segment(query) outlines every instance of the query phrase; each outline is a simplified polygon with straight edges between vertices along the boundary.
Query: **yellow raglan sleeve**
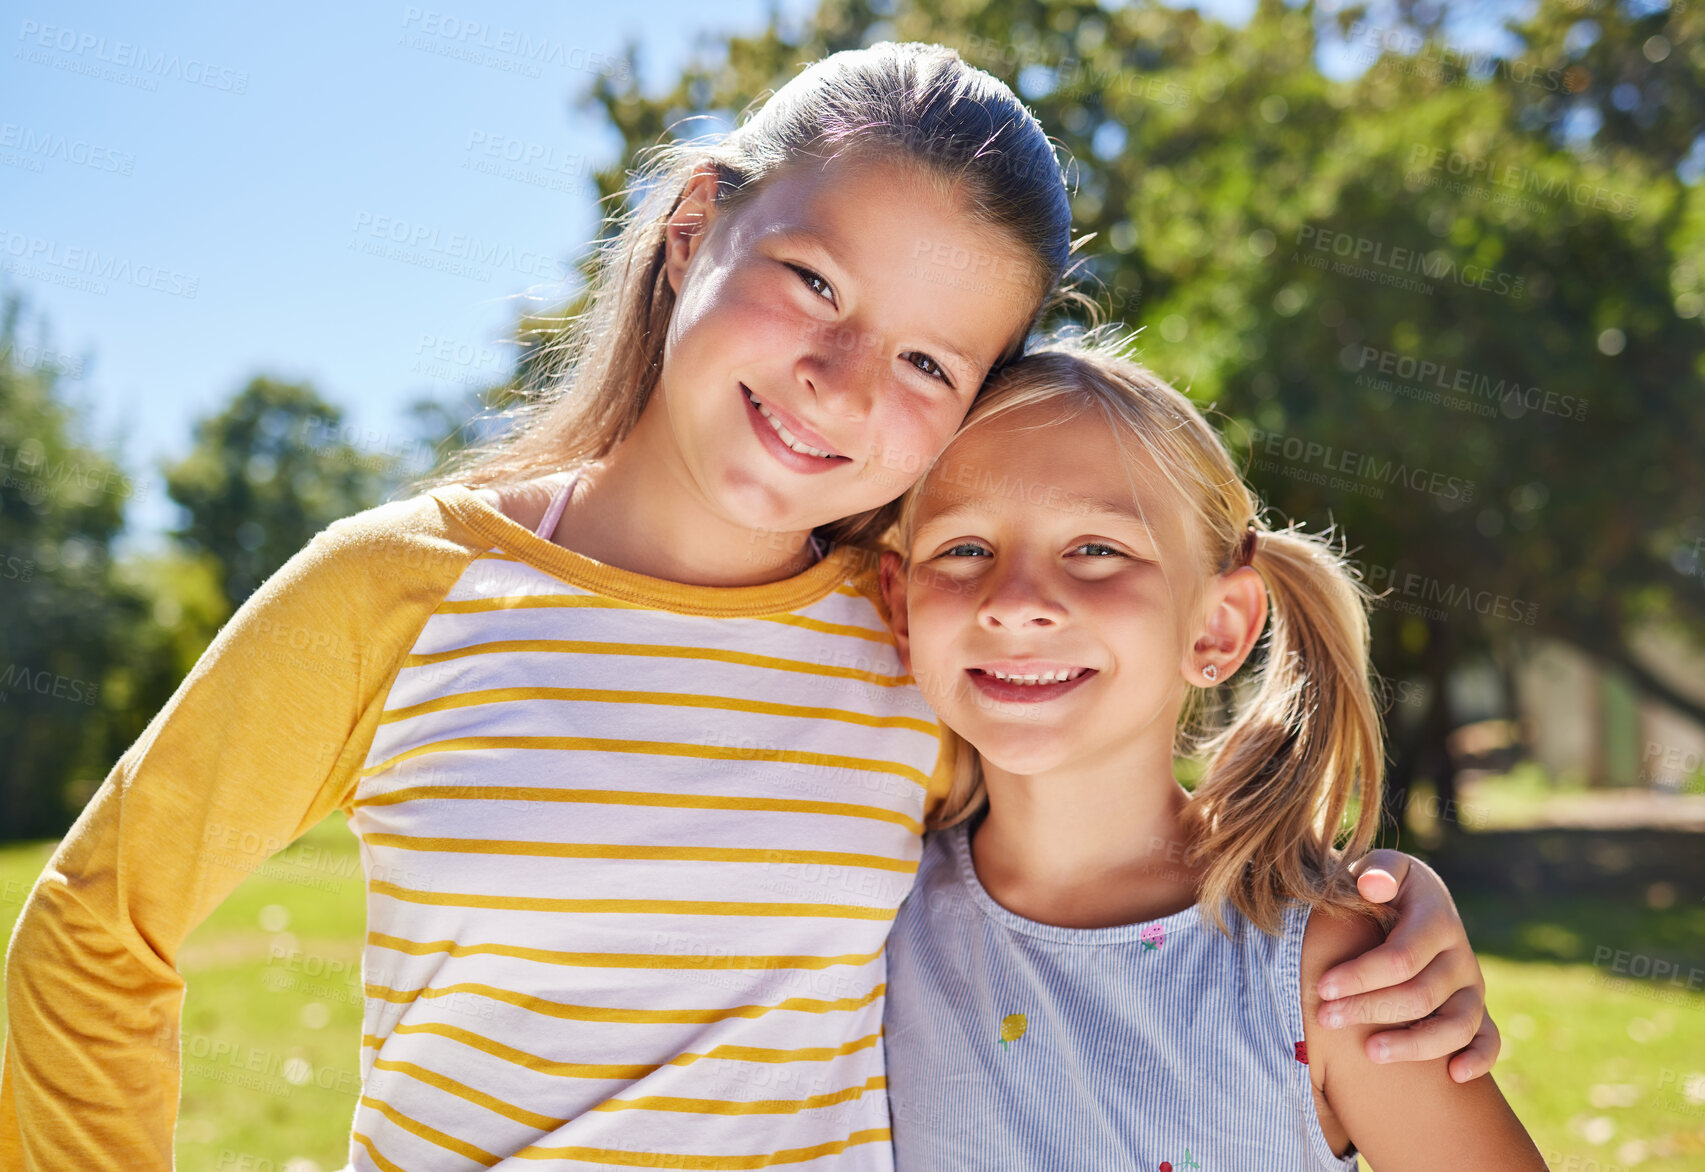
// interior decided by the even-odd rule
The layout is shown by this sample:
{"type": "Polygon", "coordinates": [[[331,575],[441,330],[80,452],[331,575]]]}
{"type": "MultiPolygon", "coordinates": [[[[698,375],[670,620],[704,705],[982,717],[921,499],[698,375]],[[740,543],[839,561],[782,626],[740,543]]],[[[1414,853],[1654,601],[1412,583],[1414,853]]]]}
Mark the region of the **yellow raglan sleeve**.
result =
{"type": "Polygon", "coordinates": [[[375,508],[327,527],[241,605],[166,704],[117,763],[59,846],[26,901],[6,954],[6,1031],[0,1081],[0,1169],[22,1170],[170,1169],[179,1091],[179,1023],[185,984],[174,964],[181,943],[248,873],[332,811],[348,804],[391,681],[427,617],[476,551],[431,496],[375,508]]]}

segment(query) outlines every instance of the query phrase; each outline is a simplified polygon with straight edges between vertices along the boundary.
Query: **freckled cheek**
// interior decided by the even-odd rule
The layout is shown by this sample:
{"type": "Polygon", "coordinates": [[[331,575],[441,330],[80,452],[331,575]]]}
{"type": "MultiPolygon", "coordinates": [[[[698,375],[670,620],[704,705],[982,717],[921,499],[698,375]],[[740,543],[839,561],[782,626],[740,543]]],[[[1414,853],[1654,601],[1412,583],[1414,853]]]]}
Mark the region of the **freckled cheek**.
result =
{"type": "Polygon", "coordinates": [[[752,320],[753,328],[763,332],[764,336],[775,342],[784,342],[791,352],[805,352],[824,345],[826,341],[833,338],[833,326],[808,310],[800,298],[788,295],[773,287],[748,288],[739,303],[740,311],[752,320]]]}
{"type": "Polygon", "coordinates": [[[786,300],[760,282],[707,273],[705,281],[692,289],[692,295],[678,301],[668,326],[671,345],[687,347],[695,356],[716,350],[737,361],[786,360],[804,351],[815,323],[807,316],[791,311],[786,300]]]}

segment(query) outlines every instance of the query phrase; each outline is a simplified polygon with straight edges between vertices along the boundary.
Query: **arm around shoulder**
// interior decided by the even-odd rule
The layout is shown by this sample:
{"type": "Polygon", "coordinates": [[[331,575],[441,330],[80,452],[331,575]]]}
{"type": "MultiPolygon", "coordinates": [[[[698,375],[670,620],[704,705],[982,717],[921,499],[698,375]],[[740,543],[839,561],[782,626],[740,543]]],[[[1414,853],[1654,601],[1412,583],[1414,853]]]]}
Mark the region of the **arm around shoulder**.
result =
{"type": "Polygon", "coordinates": [[[332,525],[286,563],[239,608],[159,713],[116,764],[57,849],[27,900],[6,956],[6,1037],[0,1075],[0,1165],[8,1169],[170,1169],[179,1084],[178,1029],[184,983],[174,964],[180,943],[249,872],[350,798],[387,684],[416,630],[470,554],[433,527],[437,507],[428,500],[380,507],[332,525]]]}
{"type": "Polygon", "coordinates": [[[1319,977],[1329,968],[1378,946],[1385,938],[1378,925],[1360,916],[1317,909],[1310,917],[1302,949],[1301,982],[1304,1031],[1323,1131],[1341,1152],[1346,1136],[1378,1172],[1406,1172],[1448,1167],[1461,1172],[1542,1172],[1547,1165],[1490,1076],[1459,1084],[1450,1078],[1447,1059],[1377,1063],[1366,1057],[1366,1038],[1386,1027],[1366,1023],[1329,1031],[1317,1023],[1319,977]]]}

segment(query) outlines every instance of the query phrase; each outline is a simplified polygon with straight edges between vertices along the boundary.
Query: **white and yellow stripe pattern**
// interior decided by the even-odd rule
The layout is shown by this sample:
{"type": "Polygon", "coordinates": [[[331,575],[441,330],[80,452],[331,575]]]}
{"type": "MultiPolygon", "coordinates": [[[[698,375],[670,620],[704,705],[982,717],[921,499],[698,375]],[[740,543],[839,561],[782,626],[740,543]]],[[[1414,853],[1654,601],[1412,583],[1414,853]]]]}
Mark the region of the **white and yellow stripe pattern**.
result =
{"type": "MultiPolygon", "coordinates": [[[[369,883],[363,1081],[349,1154],[353,1168],[395,1170],[482,1168],[885,1169],[891,1166],[882,1043],[885,936],[916,871],[927,792],[945,778],[937,724],[904,670],[855,553],[838,550],[802,576],[764,588],[686,588],[598,565],[513,527],[509,539],[473,560],[426,623],[390,689],[353,803],[369,883]]],[[[457,512],[479,511],[467,490],[451,490],[457,512]]]]}

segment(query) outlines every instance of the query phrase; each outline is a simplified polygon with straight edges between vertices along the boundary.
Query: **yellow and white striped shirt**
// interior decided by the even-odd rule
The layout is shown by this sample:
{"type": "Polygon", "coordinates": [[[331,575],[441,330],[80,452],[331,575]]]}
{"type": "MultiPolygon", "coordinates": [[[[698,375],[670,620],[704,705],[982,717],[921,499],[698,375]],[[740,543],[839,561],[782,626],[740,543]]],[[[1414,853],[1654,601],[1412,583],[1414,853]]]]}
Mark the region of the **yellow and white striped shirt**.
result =
{"type": "Polygon", "coordinates": [[[31,1166],[168,1167],[176,1083],[125,1103],[163,1063],[146,1037],[108,1053],[96,1078],[69,1081],[51,1065],[78,1032],[63,1010],[67,984],[95,994],[95,1011],[152,1029],[176,1015],[171,950],[242,875],[198,859],[199,823],[236,821],[279,849],[333,807],[347,811],[367,872],[366,1010],[350,1161],[358,1169],[887,1168],[891,1165],[881,1034],[886,934],[916,869],[926,805],[948,781],[939,727],[898,660],[868,557],[838,549],[796,578],[755,588],[687,587],[603,566],[528,532],[461,486],[336,522],[248,601],[110,777],[64,844],[20,921],[0,1129],[0,1156],[15,1128],[31,1166]],[[76,1115],[78,1135],[55,1139],[38,1130],[76,1115]],[[134,972],[110,972],[114,940],[132,955],[134,972]],[[257,732],[257,709],[277,726],[257,732]]]}

